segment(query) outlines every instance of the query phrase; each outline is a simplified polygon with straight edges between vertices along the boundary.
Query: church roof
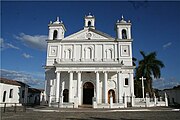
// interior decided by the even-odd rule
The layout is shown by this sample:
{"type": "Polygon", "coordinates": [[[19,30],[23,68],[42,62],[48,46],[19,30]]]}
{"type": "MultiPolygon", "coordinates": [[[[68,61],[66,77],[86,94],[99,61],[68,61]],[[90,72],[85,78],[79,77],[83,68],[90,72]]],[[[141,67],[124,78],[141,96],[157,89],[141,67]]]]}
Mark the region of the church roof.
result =
{"type": "Polygon", "coordinates": [[[109,35],[105,33],[98,30],[89,28],[89,30],[90,30],[103,36],[108,38],[112,39],[114,38],[109,35]]]}
{"type": "Polygon", "coordinates": [[[42,91],[42,90],[34,88],[28,88],[28,92],[33,93],[41,93],[42,91]]]}
{"type": "Polygon", "coordinates": [[[27,85],[28,87],[28,85],[20,81],[12,80],[4,78],[0,78],[0,83],[8,84],[12,85],[23,86],[27,85]]]}

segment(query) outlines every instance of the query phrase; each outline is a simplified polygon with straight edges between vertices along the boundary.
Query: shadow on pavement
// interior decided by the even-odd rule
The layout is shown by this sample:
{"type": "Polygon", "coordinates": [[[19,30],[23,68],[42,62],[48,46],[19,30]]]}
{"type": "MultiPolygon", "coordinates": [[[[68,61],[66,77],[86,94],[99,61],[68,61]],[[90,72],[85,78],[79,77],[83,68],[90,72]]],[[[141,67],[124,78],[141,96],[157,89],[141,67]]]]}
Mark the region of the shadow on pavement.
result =
{"type": "Polygon", "coordinates": [[[142,119],[132,119],[122,118],[118,119],[106,118],[92,117],[86,119],[82,118],[83,119],[79,118],[66,118],[69,120],[144,120],[142,119]]]}

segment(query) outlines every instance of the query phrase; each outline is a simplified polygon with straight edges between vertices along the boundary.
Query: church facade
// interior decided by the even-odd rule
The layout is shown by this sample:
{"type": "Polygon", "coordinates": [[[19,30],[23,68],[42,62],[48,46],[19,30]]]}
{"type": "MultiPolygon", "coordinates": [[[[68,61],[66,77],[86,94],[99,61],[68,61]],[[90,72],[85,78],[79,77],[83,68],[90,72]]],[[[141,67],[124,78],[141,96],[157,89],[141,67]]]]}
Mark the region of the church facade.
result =
{"type": "Polygon", "coordinates": [[[132,25],[130,21],[125,21],[123,17],[115,23],[115,27],[116,37],[114,38],[102,32],[97,30],[95,26],[95,17],[90,14],[84,17],[84,25],[83,29],[71,35],[65,37],[64,35],[66,31],[66,29],[62,21],[60,21],[58,17],[55,22],[50,22],[49,26],[49,37],[47,41],[48,44],[47,49],[47,57],[45,71],[45,77],[46,81],[45,86],[46,94],[46,98],[50,106],[63,107],[72,107],[77,108],[80,106],[88,104],[93,106],[93,108],[115,108],[126,107],[127,105],[126,103],[133,105],[132,99],[130,98],[134,97],[134,86],[133,71],[134,67],[132,63],[132,47],[131,26],[132,25]]]}

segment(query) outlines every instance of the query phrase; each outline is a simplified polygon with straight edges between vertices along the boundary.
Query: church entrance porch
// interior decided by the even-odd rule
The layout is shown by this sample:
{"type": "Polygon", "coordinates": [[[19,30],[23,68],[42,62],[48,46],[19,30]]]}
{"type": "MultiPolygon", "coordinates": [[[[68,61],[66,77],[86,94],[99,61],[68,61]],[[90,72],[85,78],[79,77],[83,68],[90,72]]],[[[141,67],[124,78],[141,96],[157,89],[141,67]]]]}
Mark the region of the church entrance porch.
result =
{"type": "Polygon", "coordinates": [[[83,104],[92,104],[92,99],[94,96],[94,85],[90,82],[86,82],[83,86],[83,104]]]}

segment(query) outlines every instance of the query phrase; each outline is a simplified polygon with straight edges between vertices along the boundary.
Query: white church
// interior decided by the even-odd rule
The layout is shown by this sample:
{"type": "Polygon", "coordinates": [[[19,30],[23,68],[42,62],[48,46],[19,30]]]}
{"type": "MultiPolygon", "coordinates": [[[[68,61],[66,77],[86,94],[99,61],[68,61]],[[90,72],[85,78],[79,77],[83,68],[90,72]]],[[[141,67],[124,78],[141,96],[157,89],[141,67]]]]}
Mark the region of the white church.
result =
{"type": "Polygon", "coordinates": [[[68,36],[64,36],[66,30],[65,26],[62,21],[58,19],[54,22],[50,22],[49,26],[49,36],[47,41],[48,45],[47,50],[47,56],[45,70],[45,82],[46,98],[48,102],[49,106],[59,107],[64,108],[76,108],[80,107],[84,105],[92,105],[93,108],[121,108],[125,107],[129,104],[133,106],[132,98],[134,97],[134,85],[133,72],[134,67],[132,63],[132,44],[133,40],[131,36],[131,24],[130,20],[126,21],[123,17],[115,23],[115,27],[116,37],[114,38],[107,34],[103,32],[97,30],[95,24],[95,17],[90,14],[84,17],[84,27],[79,31],[73,34],[68,36]]]}

